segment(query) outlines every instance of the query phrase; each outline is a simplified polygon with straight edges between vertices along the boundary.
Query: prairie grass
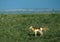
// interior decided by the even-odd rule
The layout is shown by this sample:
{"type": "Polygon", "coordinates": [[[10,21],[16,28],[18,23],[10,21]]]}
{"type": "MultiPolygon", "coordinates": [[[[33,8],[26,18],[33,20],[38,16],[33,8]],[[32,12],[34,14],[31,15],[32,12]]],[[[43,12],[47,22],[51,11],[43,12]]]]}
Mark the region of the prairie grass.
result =
{"type": "Polygon", "coordinates": [[[60,14],[0,14],[0,42],[60,42],[60,14]],[[37,37],[34,37],[34,32],[30,31],[29,28],[31,25],[35,27],[36,27],[40,28],[41,26],[48,25],[49,29],[50,30],[43,34],[45,35],[42,37],[38,36],[40,35],[39,32],[37,37]]]}

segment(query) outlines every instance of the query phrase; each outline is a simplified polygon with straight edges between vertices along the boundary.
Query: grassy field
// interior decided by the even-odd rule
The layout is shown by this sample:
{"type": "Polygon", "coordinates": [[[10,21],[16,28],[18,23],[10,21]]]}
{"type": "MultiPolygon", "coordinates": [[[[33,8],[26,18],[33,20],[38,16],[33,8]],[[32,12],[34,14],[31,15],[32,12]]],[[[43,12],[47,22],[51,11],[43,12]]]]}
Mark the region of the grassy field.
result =
{"type": "Polygon", "coordinates": [[[0,42],[60,42],[60,14],[0,14],[0,42]],[[34,32],[30,31],[29,28],[31,25],[35,27],[39,27],[38,28],[42,26],[43,25],[48,25],[49,29],[50,30],[43,34],[45,35],[42,37],[39,36],[39,35],[36,37],[34,37],[34,32]]]}

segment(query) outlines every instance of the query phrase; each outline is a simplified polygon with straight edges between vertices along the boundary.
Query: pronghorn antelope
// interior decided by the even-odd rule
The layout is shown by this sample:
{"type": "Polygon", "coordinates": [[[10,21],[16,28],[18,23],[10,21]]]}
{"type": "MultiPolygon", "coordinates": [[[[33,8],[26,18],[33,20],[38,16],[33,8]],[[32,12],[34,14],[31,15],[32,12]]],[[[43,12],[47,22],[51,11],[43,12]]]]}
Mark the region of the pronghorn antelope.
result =
{"type": "Polygon", "coordinates": [[[29,30],[30,28],[35,34],[35,38],[37,35],[37,33],[38,31],[41,35],[42,36],[44,35],[42,34],[48,30],[48,26],[37,28],[32,27],[34,26],[30,26],[29,30]]]}
{"type": "Polygon", "coordinates": [[[37,32],[38,32],[42,35],[40,36],[43,36],[42,28],[35,28],[31,26],[30,26],[29,30],[30,28],[34,33],[35,31],[35,38],[37,36],[37,32]]]}

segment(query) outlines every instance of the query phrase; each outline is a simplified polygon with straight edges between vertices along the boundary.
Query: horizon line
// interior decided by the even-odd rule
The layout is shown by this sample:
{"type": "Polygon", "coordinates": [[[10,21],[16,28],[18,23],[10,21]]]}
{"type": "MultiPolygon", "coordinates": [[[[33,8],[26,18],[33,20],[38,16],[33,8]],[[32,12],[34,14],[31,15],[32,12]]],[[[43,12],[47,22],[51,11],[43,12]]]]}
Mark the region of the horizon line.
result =
{"type": "Polygon", "coordinates": [[[46,9],[55,10],[57,10],[55,9],[60,10],[60,8],[16,8],[14,9],[0,9],[0,11],[3,10],[21,10],[25,9],[23,10],[28,9],[34,9],[32,10],[37,9],[44,9],[42,10],[46,9]]]}

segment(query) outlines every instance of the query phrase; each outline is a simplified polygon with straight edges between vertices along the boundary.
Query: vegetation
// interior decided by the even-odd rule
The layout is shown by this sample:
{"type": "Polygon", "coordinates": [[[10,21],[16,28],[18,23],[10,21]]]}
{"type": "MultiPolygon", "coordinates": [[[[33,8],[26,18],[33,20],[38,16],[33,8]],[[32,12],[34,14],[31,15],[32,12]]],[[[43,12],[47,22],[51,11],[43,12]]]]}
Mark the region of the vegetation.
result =
{"type": "Polygon", "coordinates": [[[0,42],[60,42],[60,14],[0,14],[0,42]],[[39,28],[44,25],[48,25],[49,29],[49,31],[43,34],[45,35],[43,37],[40,37],[39,35],[36,37],[34,37],[34,32],[30,31],[29,28],[31,25],[35,27],[38,27],[39,28]]]}

